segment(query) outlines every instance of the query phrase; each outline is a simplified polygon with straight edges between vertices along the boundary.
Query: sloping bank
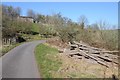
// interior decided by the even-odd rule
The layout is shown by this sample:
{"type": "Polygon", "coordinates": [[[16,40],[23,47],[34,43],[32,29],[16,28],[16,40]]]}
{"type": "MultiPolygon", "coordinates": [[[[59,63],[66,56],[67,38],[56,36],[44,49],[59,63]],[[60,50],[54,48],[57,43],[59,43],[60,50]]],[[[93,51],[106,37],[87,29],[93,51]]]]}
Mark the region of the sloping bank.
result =
{"type": "Polygon", "coordinates": [[[62,62],[57,58],[58,50],[55,48],[49,46],[45,44],[40,44],[36,47],[35,51],[35,55],[37,62],[40,74],[41,77],[44,78],[52,78],[57,77],[53,74],[57,71],[58,71],[59,68],[62,64],[62,62]]]}

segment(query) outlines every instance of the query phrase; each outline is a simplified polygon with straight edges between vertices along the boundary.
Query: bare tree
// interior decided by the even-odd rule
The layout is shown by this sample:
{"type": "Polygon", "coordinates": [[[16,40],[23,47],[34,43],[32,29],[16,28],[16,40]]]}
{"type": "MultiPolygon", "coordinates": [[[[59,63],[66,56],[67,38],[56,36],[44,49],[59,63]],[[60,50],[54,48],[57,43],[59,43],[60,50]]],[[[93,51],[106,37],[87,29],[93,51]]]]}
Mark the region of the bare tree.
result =
{"type": "Polygon", "coordinates": [[[107,21],[100,20],[100,21],[96,23],[100,30],[105,30],[109,29],[110,26],[109,23],[105,22],[107,21]]]}
{"type": "Polygon", "coordinates": [[[83,30],[86,25],[87,25],[88,21],[87,18],[83,15],[79,17],[81,18],[78,19],[78,23],[82,28],[83,30]]]}
{"type": "Polygon", "coordinates": [[[19,7],[15,8],[11,6],[8,6],[2,5],[2,15],[6,16],[13,20],[14,19],[18,16],[20,16],[21,10],[21,8],[19,7]]]}
{"type": "Polygon", "coordinates": [[[29,9],[27,12],[27,16],[30,17],[35,18],[35,12],[33,10],[29,9]]]}
{"type": "Polygon", "coordinates": [[[36,14],[35,17],[36,21],[43,23],[45,23],[45,16],[41,14],[36,14]]]}
{"type": "Polygon", "coordinates": [[[16,9],[15,7],[16,16],[20,16],[21,10],[20,6],[19,8],[18,6],[16,9]]]}

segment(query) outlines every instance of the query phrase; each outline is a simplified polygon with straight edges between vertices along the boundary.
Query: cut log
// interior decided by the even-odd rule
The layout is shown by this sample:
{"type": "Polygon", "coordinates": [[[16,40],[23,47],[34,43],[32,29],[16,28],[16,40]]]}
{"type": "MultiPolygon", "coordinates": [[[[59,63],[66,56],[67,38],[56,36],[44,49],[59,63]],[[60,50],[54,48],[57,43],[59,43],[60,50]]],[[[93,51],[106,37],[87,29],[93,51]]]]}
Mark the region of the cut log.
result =
{"type": "Polygon", "coordinates": [[[84,50],[89,51],[89,49],[84,47],[79,47],[80,50],[84,50]]]}
{"type": "Polygon", "coordinates": [[[82,56],[74,55],[73,56],[73,57],[78,59],[82,59],[82,56]]]}
{"type": "Polygon", "coordinates": [[[97,52],[104,53],[119,53],[119,51],[99,51],[97,52]]]}
{"type": "Polygon", "coordinates": [[[75,44],[72,44],[69,46],[74,47],[79,47],[75,44]]]}
{"type": "Polygon", "coordinates": [[[107,57],[102,56],[97,54],[95,54],[91,56],[97,57],[104,60],[105,61],[110,62],[114,62],[112,63],[118,64],[118,62],[114,60],[107,57]]]}
{"type": "Polygon", "coordinates": [[[109,65],[108,65],[104,62],[100,61],[100,59],[96,58],[91,55],[84,52],[85,51],[80,50],[80,52],[83,52],[81,53],[88,57],[96,61],[100,64],[105,65],[103,66],[109,67],[109,65]]]}
{"type": "Polygon", "coordinates": [[[75,50],[75,48],[79,47],[76,45],[71,44],[70,47],[71,45],[71,49],[69,50],[75,50]]]}
{"type": "Polygon", "coordinates": [[[84,47],[89,49],[98,51],[102,51],[103,49],[92,47],[86,44],[76,42],[75,40],[74,43],[78,45],[80,47],[84,47]]]}
{"type": "MultiPolygon", "coordinates": [[[[72,44],[70,45],[72,49],[73,49],[77,51],[78,51],[77,54],[84,56],[86,58],[92,59],[99,63],[100,64],[106,66],[106,67],[110,66],[105,63],[106,62],[112,62],[116,64],[118,64],[118,62],[114,60],[113,59],[114,58],[115,56],[114,54],[112,57],[114,57],[113,58],[111,58],[111,56],[110,56],[106,55],[103,54],[108,53],[119,53],[119,51],[108,51],[104,49],[101,49],[89,46],[89,45],[83,43],[79,43],[75,41],[74,40],[74,45],[72,44]],[[91,55],[91,54],[95,54],[96,55],[91,55]],[[87,54],[88,53],[90,54],[87,54]]],[[[76,55],[76,53],[72,53],[69,54],[72,55],[76,55]]]]}
{"type": "Polygon", "coordinates": [[[118,55],[111,54],[107,53],[103,54],[103,56],[113,59],[118,59],[118,55]]]}
{"type": "Polygon", "coordinates": [[[87,47],[93,50],[100,51],[102,51],[102,49],[89,46],[87,47]]]}
{"type": "Polygon", "coordinates": [[[100,52],[96,51],[90,53],[94,54],[100,54],[100,52]]]}
{"type": "Polygon", "coordinates": [[[60,53],[63,53],[65,51],[61,49],[58,49],[59,54],[60,53]]]}
{"type": "Polygon", "coordinates": [[[99,61],[97,61],[98,63],[109,68],[109,67],[106,63],[99,61]]]}
{"type": "Polygon", "coordinates": [[[100,54],[100,52],[95,50],[93,50],[89,48],[79,47],[80,50],[88,51],[88,53],[96,54],[100,54]]]}
{"type": "Polygon", "coordinates": [[[84,56],[86,58],[92,59],[96,61],[98,63],[107,67],[108,67],[110,66],[105,63],[106,62],[101,62],[103,61],[97,58],[92,55],[88,54],[81,50],[79,50],[79,52],[75,53],[73,52],[68,54],[73,57],[74,56],[78,54],[84,56]]]}
{"type": "Polygon", "coordinates": [[[98,59],[89,54],[85,53],[84,51],[80,50],[80,53],[84,55],[84,56],[88,56],[90,58],[95,60],[96,62],[98,59]]]}
{"type": "Polygon", "coordinates": [[[97,55],[98,57],[106,61],[111,62],[118,64],[120,64],[118,62],[114,61],[114,60],[103,56],[97,55]]]}

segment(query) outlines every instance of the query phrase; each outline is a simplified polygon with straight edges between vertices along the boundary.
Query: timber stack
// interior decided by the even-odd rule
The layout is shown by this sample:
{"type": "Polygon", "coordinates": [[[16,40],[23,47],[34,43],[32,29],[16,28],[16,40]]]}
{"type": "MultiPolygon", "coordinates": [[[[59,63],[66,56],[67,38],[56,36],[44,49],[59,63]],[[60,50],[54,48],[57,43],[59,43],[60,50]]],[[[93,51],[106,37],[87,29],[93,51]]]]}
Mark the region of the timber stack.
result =
{"type": "Polygon", "coordinates": [[[82,42],[77,42],[75,41],[72,43],[69,42],[70,48],[68,52],[67,53],[68,56],[70,57],[74,57],[79,59],[83,59],[81,58],[83,57],[87,59],[91,59],[104,66],[109,67],[110,67],[110,66],[109,62],[110,63],[117,65],[119,64],[118,61],[118,55],[116,55],[120,52],[118,51],[110,51],[103,49],[92,47],[82,42]]]}

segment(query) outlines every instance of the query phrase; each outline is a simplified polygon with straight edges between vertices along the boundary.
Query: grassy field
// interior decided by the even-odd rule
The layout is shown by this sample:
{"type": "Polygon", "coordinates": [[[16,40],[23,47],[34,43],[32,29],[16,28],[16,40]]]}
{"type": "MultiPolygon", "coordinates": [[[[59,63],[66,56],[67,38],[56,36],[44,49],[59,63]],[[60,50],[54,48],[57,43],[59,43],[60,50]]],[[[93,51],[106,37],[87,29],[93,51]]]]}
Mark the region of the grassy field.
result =
{"type": "Polygon", "coordinates": [[[57,72],[62,63],[58,58],[57,60],[57,56],[58,50],[55,48],[53,48],[49,46],[44,44],[41,44],[37,46],[35,50],[35,54],[39,69],[40,73],[40,76],[43,78],[53,78],[56,76],[51,74],[55,73],[53,72],[57,72]]]}

